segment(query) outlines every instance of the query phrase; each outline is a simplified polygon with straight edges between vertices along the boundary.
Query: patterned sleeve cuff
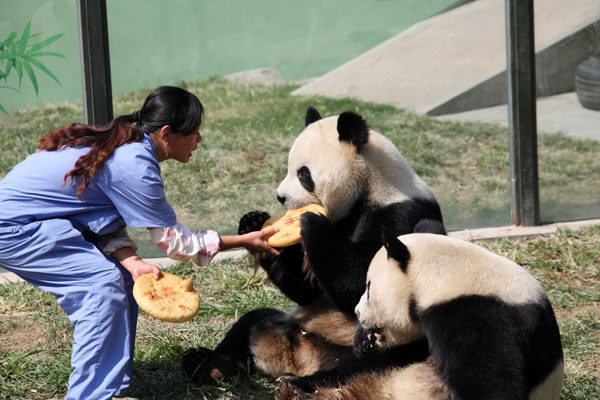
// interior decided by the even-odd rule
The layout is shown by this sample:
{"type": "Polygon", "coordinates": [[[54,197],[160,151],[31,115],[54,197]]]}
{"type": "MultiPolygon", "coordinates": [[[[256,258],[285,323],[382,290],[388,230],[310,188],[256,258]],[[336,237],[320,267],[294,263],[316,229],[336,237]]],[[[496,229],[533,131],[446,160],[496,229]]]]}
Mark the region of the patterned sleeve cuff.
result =
{"type": "Polygon", "coordinates": [[[168,257],[178,261],[185,261],[192,260],[198,265],[204,266],[209,264],[214,256],[219,252],[219,248],[220,238],[217,232],[210,230],[191,231],[182,224],[178,223],[172,227],[158,228],[149,228],[150,235],[152,240],[168,257]]]}
{"type": "Polygon", "coordinates": [[[127,247],[131,248],[135,253],[138,249],[136,243],[130,238],[125,228],[120,231],[113,234],[105,235],[99,237],[97,244],[100,249],[104,255],[108,256],[112,256],[113,253],[120,249],[127,247]]]}

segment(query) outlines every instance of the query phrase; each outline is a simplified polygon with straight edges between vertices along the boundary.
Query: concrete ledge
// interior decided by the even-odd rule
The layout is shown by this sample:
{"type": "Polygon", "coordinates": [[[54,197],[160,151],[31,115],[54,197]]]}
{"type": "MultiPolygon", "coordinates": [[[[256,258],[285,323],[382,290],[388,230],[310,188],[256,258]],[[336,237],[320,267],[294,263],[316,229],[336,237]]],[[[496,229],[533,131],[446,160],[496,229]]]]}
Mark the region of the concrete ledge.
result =
{"type": "MultiPolygon", "coordinates": [[[[240,249],[238,250],[230,250],[218,253],[214,258],[213,261],[217,261],[228,258],[240,258],[249,254],[245,249],[240,249]]],[[[144,260],[149,263],[154,264],[162,268],[165,268],[178,262],[167,257],[160,258],[149,258],[144,260]]]]}
{"type": "Polygon", "coordinates": [[[449,236],[458,238],[469,241],[493,241],[505,239],[519,240],[533,238],[540,235],[553,234],[558,228],[567,228],[576,231],[589,226],[600,225],[600,219],[589,220],[551,224],[538,226],[528,227],[509,226],[466,230],[449,232],[449,236]]]}
{"type": "MultiPolygon", "coordinates": [[[[542,235],[551,234],[560,228],[567,228],[576,231],[589,226],[600,225],[600,219],[589,220],[551,224],[532,227],[518,227],[514,226],[498,227],[456,231],[449,232],[449,236],[458,238],[469,241],[495,241],[505,239],[519,240],[533,238],[542,235]]],[[[245,249],[226,251],[218,254],[213,260],[216,261],[228,258],[239,258],[249,254],[245,249]]],[[[163,258],[152,258],[146,259],[147,262],[155,264],[162,268],[165,268],[178,262],[165,257],[163,258]]],[[[0,272],[0,284],[22,281],[19,277],[12,273],[8,272],[0,272]]]]}
{"type": "MultiPolygon", "coordinates": [[[[584,108],[579,103],[575,91],[555,96],[540,98],[536,101],[537,113],[537,124],[538,132],[561,132],[577,138],[600,140],[600,112],[584,108]]],[[[450,121],[479,121],[499,124],[504,127],[508,127],[508,109],[507,104],[493,107],[452,114],[438,116],[434,119],[450,121]]]]}
{"type": "Polygon", "coordinates": [[[10,272],[1,272],[0,275],[0,284],[3,284],[13,282],[18,282],[23,280],[16,275],[10,272]]]}

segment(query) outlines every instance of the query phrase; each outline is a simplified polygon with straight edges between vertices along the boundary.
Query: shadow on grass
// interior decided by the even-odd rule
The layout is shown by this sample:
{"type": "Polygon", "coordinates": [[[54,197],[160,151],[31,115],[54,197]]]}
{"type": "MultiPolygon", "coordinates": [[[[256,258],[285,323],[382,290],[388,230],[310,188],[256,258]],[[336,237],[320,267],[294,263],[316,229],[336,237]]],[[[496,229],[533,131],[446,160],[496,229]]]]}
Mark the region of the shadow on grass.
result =
{"type": "Polygon", "coordinates": [[[168,356],[162,357],[156,360],[135,362],[132,383],[127,395],[142,400],[167,399],[207,399],[211,400],[224,399],[273,399],[274,380],[269,377],[257,375],[235,378],[230,381],[220,381],[213,385],[200,386],[189,381],[183,373],[181,366],[181,355],[184,349],[177,349],[168,356]]]}

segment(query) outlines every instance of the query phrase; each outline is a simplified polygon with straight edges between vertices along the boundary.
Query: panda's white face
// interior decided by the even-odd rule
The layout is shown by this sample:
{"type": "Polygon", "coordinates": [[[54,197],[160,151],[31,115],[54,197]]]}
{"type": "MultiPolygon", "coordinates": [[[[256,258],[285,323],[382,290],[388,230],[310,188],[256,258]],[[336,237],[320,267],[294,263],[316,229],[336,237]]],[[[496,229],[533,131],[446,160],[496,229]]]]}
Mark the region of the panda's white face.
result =
{"type": "Polygon", "coordinates": [[[410,314],[411,301],[413,297],[412,287],[408,274],[404,273],[396,260],[389,258],[387,250],[383,247],[373,258],[368,271],[366,289],[355,309],[355,312],[362,327],[366,329],[376,329],[382,334],[378,337],[376,345],[380,347],[389,347],[408,343],[423,337],[424,335],[421,325],[416,321],[412,320],[410,314]]]}
{"type": "Polygon", "coordinates": [[[288,173],[277,189],[277,197],[287,209],[298,208],[312,203],[321,205],[326,209],[329,219],[333,222],[345,216],[360,195],[362,189],[367,186],[362,183],[365,179],[356,148],[350,143],[340,141],[337,129],[337,117],[330,117],[310,124],[296,139],[290,151],[288,161],[288,173]]]}

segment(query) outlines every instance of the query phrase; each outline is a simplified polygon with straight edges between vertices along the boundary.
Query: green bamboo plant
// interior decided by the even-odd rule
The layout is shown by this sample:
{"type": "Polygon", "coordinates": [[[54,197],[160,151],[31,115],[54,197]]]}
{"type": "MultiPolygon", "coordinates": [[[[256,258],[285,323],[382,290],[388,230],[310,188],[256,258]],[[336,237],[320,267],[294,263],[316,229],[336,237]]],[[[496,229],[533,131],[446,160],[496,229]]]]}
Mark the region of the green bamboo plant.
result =
{"type": "MultiPolygon", "coordinates": [[[[65,59],[67,58],[63,55],[57,52],[41,51],[62,37],[64,33],[55,35],[36,43],[32,43],[31,40],[40,36],[39,33],[31,34],[31,22],[28,22],[20,38],[16,32],[11,32],[7,38],[0,42],[0,80],[4,80],[5,85],[0,85],[0,89],[7,89],[20,93],[23,74],[24,71],[31,82],[37,97],[38,93],[38,81],[34,69],[34,67],[47,75],[61,85],[59,79],[37,58],[48,56],[59,57],[65,59]],[[8,81],[8,78],[13,72],[17,74],[18,80],[18,86],[11,86],[8,81]]],[[[0,103],[0,111],[8,115],[6,109],[0,103]]]]}

